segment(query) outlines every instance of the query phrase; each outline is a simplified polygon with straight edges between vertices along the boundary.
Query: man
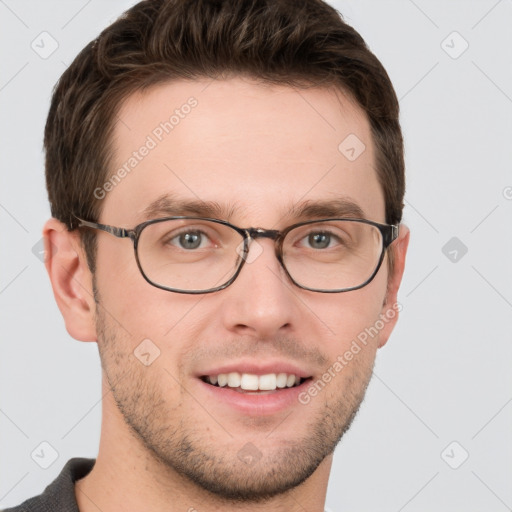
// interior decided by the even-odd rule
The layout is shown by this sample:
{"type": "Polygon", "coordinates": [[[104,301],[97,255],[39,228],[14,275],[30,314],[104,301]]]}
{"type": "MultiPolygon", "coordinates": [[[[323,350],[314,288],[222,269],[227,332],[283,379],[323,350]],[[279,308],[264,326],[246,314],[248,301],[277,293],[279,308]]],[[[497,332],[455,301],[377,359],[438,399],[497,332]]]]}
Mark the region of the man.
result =
{"type": "Polygon", "coordinates": [[[97,459],[71,459],[45,493],[11,510],[149,511],[172,510],[323,510],[333,451],[358,410],[370,378],[377,349],[385,344],[398,318],[397,294],[404,268],[409,232],[401,222],[404,190],[404,161],[397,100],[386,72],[355,31],[329,6],[317,0],[294,2],[282,0],[220,1],[153,0],[136,4],[80,53],[56,86],[45,131],[47,183],[53,218],[44,225],[48,270],[55,297],[72,338],[98,343],[103,373],[101,442],[97,459]]]}

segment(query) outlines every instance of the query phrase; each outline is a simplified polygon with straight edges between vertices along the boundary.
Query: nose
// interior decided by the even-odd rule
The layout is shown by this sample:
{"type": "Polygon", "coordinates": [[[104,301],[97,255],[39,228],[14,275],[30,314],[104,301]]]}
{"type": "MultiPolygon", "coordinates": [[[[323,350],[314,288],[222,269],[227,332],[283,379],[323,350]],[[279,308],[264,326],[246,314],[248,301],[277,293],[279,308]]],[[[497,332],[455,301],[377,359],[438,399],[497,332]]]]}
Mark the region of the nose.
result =
{"type": "Polygon", "coordinates": [[[286,275],[276,256],[273,240],[266,238],[251,241],[246,261],[237,278],[230,286],[221,292],[224,296],[222,304],[222,320],[226,329],[238,335],[248,335],[261,339],[270,338],[278,334],[291,333],[295,329],[299,312],[299,302],[295,288],[286,275]]]}

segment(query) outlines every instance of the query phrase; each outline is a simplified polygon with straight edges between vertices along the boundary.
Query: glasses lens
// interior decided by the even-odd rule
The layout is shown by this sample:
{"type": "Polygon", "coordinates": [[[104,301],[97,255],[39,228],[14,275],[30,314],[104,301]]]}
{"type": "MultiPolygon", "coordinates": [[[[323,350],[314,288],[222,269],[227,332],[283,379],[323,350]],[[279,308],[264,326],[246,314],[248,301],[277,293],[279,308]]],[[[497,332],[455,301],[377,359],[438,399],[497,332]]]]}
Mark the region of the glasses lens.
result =
{"type": "Polygon", "coordinates": [[[292,279],[301,286],[316,290],[342,290],[360,286],[372,276],[378,266],[383,247],[383,242],[380,230],[373,225],[358,221],[343,221],[331,220],[302,225],[288,232],[283,243],[283,261],[292,279]]]}
{"type": "Polygon", "coordinates": [[[243,236],[230,227],[220,223],[196,219],[172,219],[146,225],[140,235],[137,250],[140,266],[147,279],[157,285],[177,290],[190,291],[206,291],[223,285],[235,275],[243,252],[243,236]]]}

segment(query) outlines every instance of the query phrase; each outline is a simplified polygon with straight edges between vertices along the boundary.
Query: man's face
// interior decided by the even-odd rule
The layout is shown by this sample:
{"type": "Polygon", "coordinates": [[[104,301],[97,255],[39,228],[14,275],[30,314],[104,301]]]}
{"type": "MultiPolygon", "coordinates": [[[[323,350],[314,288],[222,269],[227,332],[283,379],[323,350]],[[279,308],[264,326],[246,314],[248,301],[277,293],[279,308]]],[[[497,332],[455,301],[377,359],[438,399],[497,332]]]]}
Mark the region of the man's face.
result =
{"type": "MultiPolygon", "coordinates": [[[[103,368],[113,393],[104,399],[118,407],[109,421],[128,424],[136,441],[165,470],[174,470],[223,497],[256,499],[282,492],[304,481],[332,451],[360,405],[371,373],[380,335],[374,337],[306,403],[298,399],[345,353],[363,330],[373,325],[391,305],[384,306],[388,274],[386,260],[373,281],[361,289],[345,293],[320,293],[302,290],[289,281],[275,256],[273,240],[259,238],[235,283],[221,291],[199,295],[171,293],[149,285],[137,267],[131,242],[98,231],[97,272],[95,278],[99,301],[96,326],[103,368]],[[210,384],[204,377],[233,372],[253,374],[298,374],[305,382],[299,386],[267,392],[243,392],[210,384]],[[133,354],[144,339],[143,359],[155,361],[146,366],[133,354]]],[[[292,224],[311,219],[290,214],[304,205],[344,199],[358,204],[367,219],[385,223],[384,200],[374,166],[374,151],[368,122],[362,111],[344,96],[325,89],[296,90],[290,87],[262,85],[239,78],[222,81],[172,82],[129,97],[122,106],[114,134],[115,156],[111,169],[112,175],[151,137],[156,144],[104,198],[100,223],[131,228],[149,218],[144,212],[148,206],[169,193],[172,202],[215,203],[221,217],[238,226],[281,230],[292,224]],[[337,148],[352,133],[367,147],[354,161],[337,148]],[[180,110],[179,120],[168,134],[156,129],[192,97],[198,102],[194,107],[180,110]]],[[[194,209],[153,210],[151,217],[194,214],[194,209]]]]}

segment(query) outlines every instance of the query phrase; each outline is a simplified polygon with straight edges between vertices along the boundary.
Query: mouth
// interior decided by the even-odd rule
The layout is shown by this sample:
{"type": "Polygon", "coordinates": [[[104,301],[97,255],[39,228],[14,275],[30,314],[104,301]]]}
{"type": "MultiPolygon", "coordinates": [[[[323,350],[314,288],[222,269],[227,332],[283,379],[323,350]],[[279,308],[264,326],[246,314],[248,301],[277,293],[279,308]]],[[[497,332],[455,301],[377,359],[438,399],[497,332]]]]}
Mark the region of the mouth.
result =
{"type": "Polygon", "coordinates": [[[210,362],[210,367],[203,368],[197,372],[194,379],[197,386],[198,397],[203,396],[211,411],[218,411],[222,416],[233,418],[232,414],[255,417],[265,416],[269,417],[276,414],[280,417],[285,411],[301,406],[300,397],[315,378],[309,369],[302,364],[280,359],[253,360],[247,359],[222,363],[210,362]]]}
{"type": "Polygon", "coordinates": [[[233,372],[210,375],[204,375],[200,377],[203,382],[211,386],[218,388],[226,388],[240,393],[255,394],[261,395],[281,392],[291,388],[297,388],[313,377],[304,377],[291,373],[269,373],[261,375],[251,373],[233,372]]]}

